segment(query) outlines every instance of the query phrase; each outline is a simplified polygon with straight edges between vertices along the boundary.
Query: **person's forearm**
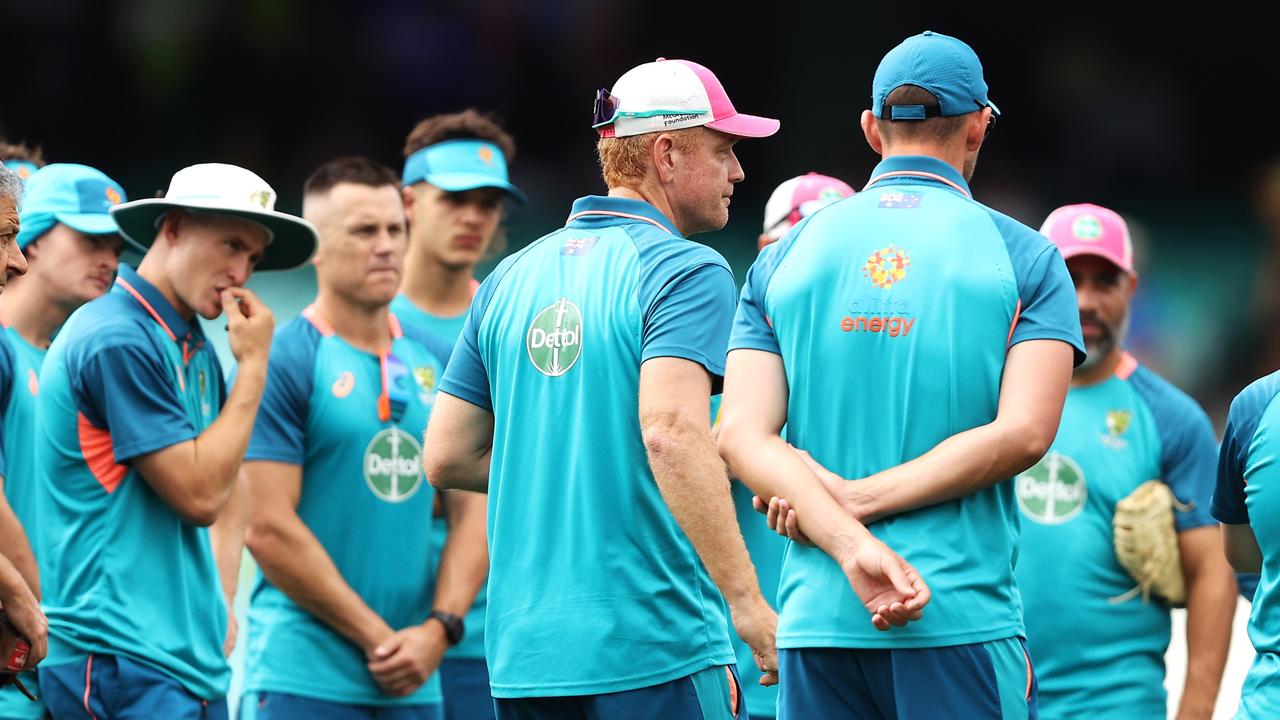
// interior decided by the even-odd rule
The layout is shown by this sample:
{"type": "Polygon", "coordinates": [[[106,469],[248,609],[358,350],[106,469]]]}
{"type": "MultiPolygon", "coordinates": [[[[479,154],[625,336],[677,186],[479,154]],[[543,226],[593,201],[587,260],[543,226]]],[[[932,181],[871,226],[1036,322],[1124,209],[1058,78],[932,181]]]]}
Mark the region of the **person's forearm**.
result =
{"type": "Polygon", "coordinates": [[[1237,604],[1237,588],[1234,575],[1223,559],[1213,558],[1214,562],[1202,561],[1194,574],[1188,576],[1187,620],[1186,628],[1187,650],[1187,673],[1177,719],[1182,720],[1211,719],[1230,645],[1231,628],[1237,604]]]}
{"type": "Polygon", "coordinates": [[[218,519],[210,528],[210,539],[228,609],[232,606],[237,587],[244,546],[244,535],[248,518],[248,490],[247,481],[242,472],[236,472],[237,478],[230,497],[218,519]]]}
{"type": "Polygon", "coordinates": [[[785,498],[796,512],[799,530],[815,545],[837,560],[852,553],[869,532],[862,524],[840,507],[830,493],[789,445],[779,435],[725,436],[721,450],[731,473],[766,502],[772,497],[785,498]]]}
{"type": "Polygon", "coordinates": [[[8,603],[10,598],[30,589],[23,576],[7,556],[0,554],[0,607],[8,603]]]}
{"type": "Polygon", "coordinates": [[[754,567],[748,554],[737,520],[725,467],[713,445],[709,427],[661,423],[646,428],[644,435],[650,465],[665,503],[697,552],[710,576],[732,608],[749,606],[753,602],[763,600],[754,567]]]}
{"type": "Polygon", "coordinates": [[[193,447],[193,463],[205,485],[221,496],[223,505],[230,496],[251,437],[265,382],[267,364],[265,360],[240,363],[237,369],[236,380],[219,414],[212,424],[195,439],[193,447]]]}
{"type": "Polygon", "coordinates": [[[863,479],[848,483],[841,502],[865,523],[901,513],[967,496],[1014,476],[1030,467],[1042,457],[1047,445],[1029,439],[1021,428],[996,421],[949,437],[922,456],[863,479]]]}
{"type": "Polygon", "coordinates": [[[282,592],[304,609],[367,653],[393,632],[392,628],[367,605],[345,580],[319,541],[296,515],[274,518],[269,528],[252,528],[249,535],[249,547],[266,578],[282,592]]]}
{"type": "Polygon", "coordinates": [[[449,527],[437,574],[433,608],[462,617],[469,611],[477,594],[487,579],[489,558],[486,533],[487,497],[476,493],[449,491],[442,500],[445,505],[449,527]]]}
{"type": "Polygon", "coordinates": [[[41,598],[38,567],[27,534],[3,494],[3,479],[0,479],[0,554],[7,557],[22,577],[37,599],[41,598]]]}

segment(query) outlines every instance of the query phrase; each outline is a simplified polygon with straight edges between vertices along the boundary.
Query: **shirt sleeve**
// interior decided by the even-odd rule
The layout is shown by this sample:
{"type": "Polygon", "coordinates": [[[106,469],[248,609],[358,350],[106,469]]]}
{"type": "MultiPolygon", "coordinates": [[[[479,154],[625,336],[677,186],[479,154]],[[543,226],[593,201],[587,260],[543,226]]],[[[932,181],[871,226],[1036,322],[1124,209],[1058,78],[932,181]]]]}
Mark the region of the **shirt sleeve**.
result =
{"type": "Polygon", "coordinates": [[[310,398],[313,385],[313,365],[316,341],[292,332],[297,325],[285,327],[273,340],[264,390],[245,458],[246,461],[270,461],[302,466],[305,462],[306,453],[305,444],[310,398]]]}
{"type": "Polygon", "coordinates": [[[1215,468],[1217,460],[1217,447],[1209,420],[1199,407],[1189,407],[1185,413],[1167,419],[1163,425],[1161,468],[1163,481],[1168,485],[1176,498],[1189,509],[1175,511],[1175,527],[1178,532],[1215,524],[1210,509],[1214,488],[1215,468]]]}
{"type": "Polygon", "coordinates": [[[751,349],[765,351],[781,355],[781,351],[765,307],[765,293],[774,263],[770,259],[778,244],[765,248],[769,255],[762,254],[752,265],[748,271],[734,319],[729,345],[729,349],[751,349]]]}
{"type": "Polygon", "coordinates": [[[641,362],[658,357],[675,357],[699,363],[714,377],[722,379],[729,335],[733,320],[735,300],[735,285],[730,271],[724,265],[708,263],[696,266],[678,275],[653,298],[645,315],[641,343],[641,362]]]}
{"type": "Polygon", "coordinates": [[[1058,340],[1073,346],[1076,367],[1085,359],[1085,352],[1081,333],[1076,293],[1065,264],[1056,248],[1050,245],[1039,253],[1019,281],[1019,314],[1009,341],[1009,346],[1029,340],[1058,340]]]}
{"type": "Polygon", "coordinates": [[[1216,486],[1214,491],[1211,511],[1214,518],[1225,524],[1246,524],[1250,521],[1245,502],[1244,451],[1247,447],[1247,438],[1242,446],[1239,430],[1229,418],[1221,446],[1219,450],[1216,486]]]}
{"type": "Polygon", "coordinates": [[[489,275],[477,290],[461,332],[450,352],[445,370],[439,386],[440,391],[467,401],[487,411],[492,412],[492,401],[488,373],[480,350],[479,330],[497,287],[507,270],[519,255],[510,257],[489,275]]]}
{"type": "Polygon", "coordinates": [[[197,436],[180,397],[175,371],[165,365],[157,350],[137,342],[121,342],[100,347],[85,358],[77,382],[78,388],[89,405],[86,416],[92,422],[102,422],[110,435],[115,461],[122,464],[132,459],[191,439],[197,436]]]}

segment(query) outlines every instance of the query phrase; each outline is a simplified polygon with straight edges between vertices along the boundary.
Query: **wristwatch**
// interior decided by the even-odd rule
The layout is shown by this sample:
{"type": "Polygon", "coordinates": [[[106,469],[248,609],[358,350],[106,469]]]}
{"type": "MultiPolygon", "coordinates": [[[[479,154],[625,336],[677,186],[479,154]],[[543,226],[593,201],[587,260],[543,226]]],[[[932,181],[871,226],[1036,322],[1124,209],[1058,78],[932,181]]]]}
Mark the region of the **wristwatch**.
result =
{"type": "Polygon", "coordinates": [[[451,646],[456,645],[463,639],[465,628],[462,618],[458,616],[448,612],[440,610],[434,610],[429,614],[428,619],[435,619],[441,622],[445,630],[447,640],[451,646]]]}

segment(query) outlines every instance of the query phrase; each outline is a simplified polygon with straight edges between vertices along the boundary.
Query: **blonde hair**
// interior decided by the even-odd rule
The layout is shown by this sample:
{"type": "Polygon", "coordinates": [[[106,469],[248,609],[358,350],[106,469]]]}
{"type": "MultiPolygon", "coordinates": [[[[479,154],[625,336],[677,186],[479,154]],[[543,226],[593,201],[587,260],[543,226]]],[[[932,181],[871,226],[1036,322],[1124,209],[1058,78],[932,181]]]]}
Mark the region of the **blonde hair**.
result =
{"type": "Polygon", "coordinates": [[[701,128],[695,127],[659,133],[648,133],[618,138],[601,138],[597,144],[597,152],[603,178],[608,188],[629,187],[639,184],[647,173],[653,148],[658,138],[664,134],[670,136],[676,149],[682,152],[690,152],[695,148],[701,133],[701,128]]]}

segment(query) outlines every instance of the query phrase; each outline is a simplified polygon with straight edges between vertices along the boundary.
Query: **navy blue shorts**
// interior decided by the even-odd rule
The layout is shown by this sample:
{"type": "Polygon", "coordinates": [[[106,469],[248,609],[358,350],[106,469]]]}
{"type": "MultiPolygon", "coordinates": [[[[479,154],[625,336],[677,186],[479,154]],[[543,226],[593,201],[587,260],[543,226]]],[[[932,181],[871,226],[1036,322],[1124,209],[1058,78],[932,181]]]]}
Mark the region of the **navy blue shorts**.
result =
{"type": "Polygon", "coordinates": [[[578,696],[495,699],[497,720],[614,720],[621,718],[676,720],[745,720],[747,715],[739,681],[733,666],[714,666],[688,676],[650,687],[605,694],[578,696]]]}
{"type": "Polygon", "coordinates": [[[439,667],[442,691],[444,699],[443,706],[444,720],[492,720],[496,717],[491,693],[486,660],[482,658],[476,659],[450,658],[446,657],[439,667]]]}
{"type": "Polygon", "coordinates": [[[195,696],[176,680],[157,670],[123,656],[93,654],[80,661],[40,667],[40,688],[42,697],[53,717],[59,720],[150,720],[156,718],[179,720],[225,720],[229,717],[226,699],[205,700],[195,696]]]}
{"type": "Polygon", "coordinates": [[[356,705],[333,702],[284,693],[260,691],[247,693],[241,701],[238,720],[363,720],[443,720],[439,704],[423,704],[388,706],[356,705]]]}
{"type": "Polygon", "coordinates": [[[1019,637],[981,643],[925,649],[871,649],[809,648],[780,650],[779,720],[822,718],[857,720],[932,720],[936,718],[964,718],[968,720],[1035,720],[1038,716],[1036,679],[1023,641],[1019,637]]]}

